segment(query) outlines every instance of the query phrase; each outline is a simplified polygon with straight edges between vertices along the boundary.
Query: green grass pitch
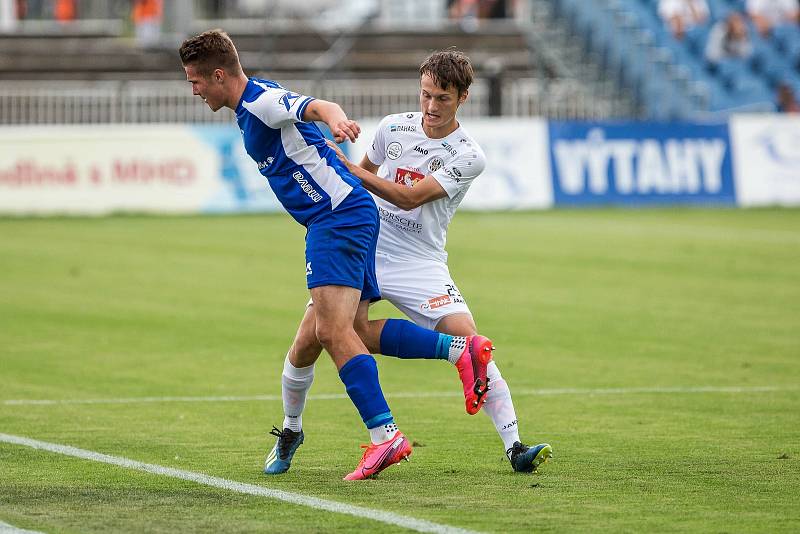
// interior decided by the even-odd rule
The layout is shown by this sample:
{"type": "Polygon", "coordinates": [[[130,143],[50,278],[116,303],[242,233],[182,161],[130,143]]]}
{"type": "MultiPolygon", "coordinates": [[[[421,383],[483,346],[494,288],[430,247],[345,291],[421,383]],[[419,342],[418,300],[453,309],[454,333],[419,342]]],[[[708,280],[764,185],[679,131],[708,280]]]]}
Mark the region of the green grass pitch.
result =
{"type": "MultiPolygon", "coordinates": [[[[11,400],[133,399],[142,397],[279,395],[281,364],[307,299],[301,228],[285,215],[224,217],[123,217],[0,220],[0,432],[395,513],[455,527],[490,532],[686,532],[797,532],[800,528],[800,210],[663,210],[601,210],[457,215],[449,232],[450,269],[474,313],[480,330],[496,342],[495,358],[512,390],[524,441],[552,443],[555,457],[534,475],[513,474],[487,416],[467,417],[460,397],[431,395],[460,392],[456,371],[446,363],[378,358],[382,384],[400,428],[417,444],[411,462],[390,468],[375,480],[349,484],[340,479],[356,465],[367,435],[353,406],[344,399],[310,400],[304,418],[306,438],[288,475],[268,478],[261,474],[263,460],[274,441],[266,432],[282,421],[281,401],[165,402],[30,405],[7,403],[11,400]]],[[[402,531],[384,524],[0,442],[0,522],[44,532],[310,532],[402,531]]],[[[326,355],[319,362],[311,394],[339,394],[345,391],[326,355]]],[[[386,304],[373,307],[373,317],[398,315],[386,304]]]]}

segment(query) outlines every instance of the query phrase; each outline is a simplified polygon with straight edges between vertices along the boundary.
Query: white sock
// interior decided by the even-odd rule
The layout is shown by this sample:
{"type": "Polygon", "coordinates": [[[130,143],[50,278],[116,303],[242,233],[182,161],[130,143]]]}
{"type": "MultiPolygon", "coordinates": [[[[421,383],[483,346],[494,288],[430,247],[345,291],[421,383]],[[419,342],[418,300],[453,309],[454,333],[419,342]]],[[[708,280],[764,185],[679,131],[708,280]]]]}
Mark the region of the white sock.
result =
{"type": "Polygon", "coordinates": [[[307,395],[313,382],[314,372],[314,363],[310,366],[302,368],[296,368],[290,362],[287,354],[282,375],[282,397],[285,417],[283,427],[298,433],[302,427],[302,413],[304,408],[307,395]]]}
{"type": "Polygon", "coordinates": [[[460,336],[453,336],[449,349],[448,356],[448,360],[451,364],[455,365],[460,358],[463,353],[466,346],[466,337],[460,336]]]}
{"type": "Polygon", "coordinates": [[[507,452],[513,446],[514,442],[520,441],[517,418],[509,389],[494,361],[490,361],[487,367],[487,372],[490,390],[487,394],[483,410],[492,420],[507,452]]]}
{"type": "Polygon", "coordinates": [[[390,424],[381,425],[375,428],[369,429],[370,436],[372,444],[378,444],[383,443],[393,438],[398,433],[398,426],[394,423],[388,423],[390,424]]]}

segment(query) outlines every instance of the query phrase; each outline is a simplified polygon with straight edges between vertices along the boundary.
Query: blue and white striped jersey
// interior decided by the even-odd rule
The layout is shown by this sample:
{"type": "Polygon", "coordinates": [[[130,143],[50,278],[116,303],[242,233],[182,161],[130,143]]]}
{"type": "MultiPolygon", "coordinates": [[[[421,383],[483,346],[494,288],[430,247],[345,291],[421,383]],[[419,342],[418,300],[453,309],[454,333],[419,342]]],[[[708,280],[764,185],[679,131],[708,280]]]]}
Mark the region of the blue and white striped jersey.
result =
{"type": "Polygon", "coordinates": [[[262,175],[266,177],[272,190],[287,211],[302,225],[308,226],[329,214],[355,189],[361,189],[360,180],[352,175],[338,159],[334,151],[327,146],[323,134],[315,124],[302,121],[303,114],[313,98],[288,91],[273,81],[250,78],[236,110],[236,117],[243,139],[246,151],[257,164],[262,175]]]}

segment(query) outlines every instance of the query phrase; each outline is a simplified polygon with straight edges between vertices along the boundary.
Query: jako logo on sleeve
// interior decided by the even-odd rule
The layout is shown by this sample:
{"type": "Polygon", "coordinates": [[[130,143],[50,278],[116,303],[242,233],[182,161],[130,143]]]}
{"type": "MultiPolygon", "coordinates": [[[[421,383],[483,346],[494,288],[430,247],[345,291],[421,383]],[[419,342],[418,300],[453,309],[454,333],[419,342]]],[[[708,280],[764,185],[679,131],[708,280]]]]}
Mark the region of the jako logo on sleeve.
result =
{"type": "Polygon", "coordinates": [[[615,124],[552,122],[550,126],[551,161],[555,203],[563,205],[600,204],[652,204],[693,203],[733,204],[735,200],[728,130],[726,125],[654,124],[639,123],[615,124]]]}

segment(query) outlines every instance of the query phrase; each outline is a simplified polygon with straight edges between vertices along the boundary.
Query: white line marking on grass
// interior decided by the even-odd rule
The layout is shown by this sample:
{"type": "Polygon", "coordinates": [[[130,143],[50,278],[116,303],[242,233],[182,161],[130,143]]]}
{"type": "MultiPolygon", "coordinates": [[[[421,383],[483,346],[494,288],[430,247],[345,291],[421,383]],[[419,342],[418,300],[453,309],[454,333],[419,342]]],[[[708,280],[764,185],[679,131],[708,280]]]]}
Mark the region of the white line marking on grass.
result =
{"type": "Polygon", "coordinates": [[[0,442],[13,444],[136,470],[158,475],[180,479],[235,492],[269,498],[316,509],[368,519],[420,532],[450,534],[476,534],[475,532],[389,512],[327,500],[300,494],[225,479],[194,472],[186,471],[114,456],[68,446],[40,441],[24,437],[0,433],[0,442]]]}
{"type": "MultiPolygon", "coordinates": [[[[796,391],[800,390],[800,386],[691,386],[689,387],[646,387],[624,388],[567,388],[545,389],[517,389],[512,391],[513,396],[596,395],[655,394],[673,393],[678,394],[719,393],[752,393],[796,391]]],[[[91,399],[18,399],[1,401],[3,405],[61,405],[84,404],[125,404],[187,402],[241,402],[264,401],[281,401],[281,395],[256,395],[252,396],[176,396],[91,399]]],[[[401,398],[438,398],[463,397],[462,392],[415,392],[385,393],[386,399],[401,398]]],[[[345,393],[338,394],[320,394],[308,396],[312,400],[336,400],[349,398],[345,393]]]]}
{"type": "Polygon", "coordinates": [[[4,522],[0,520],[0,534],[43,534],[38,531],[24,530],[4,522]]]}

